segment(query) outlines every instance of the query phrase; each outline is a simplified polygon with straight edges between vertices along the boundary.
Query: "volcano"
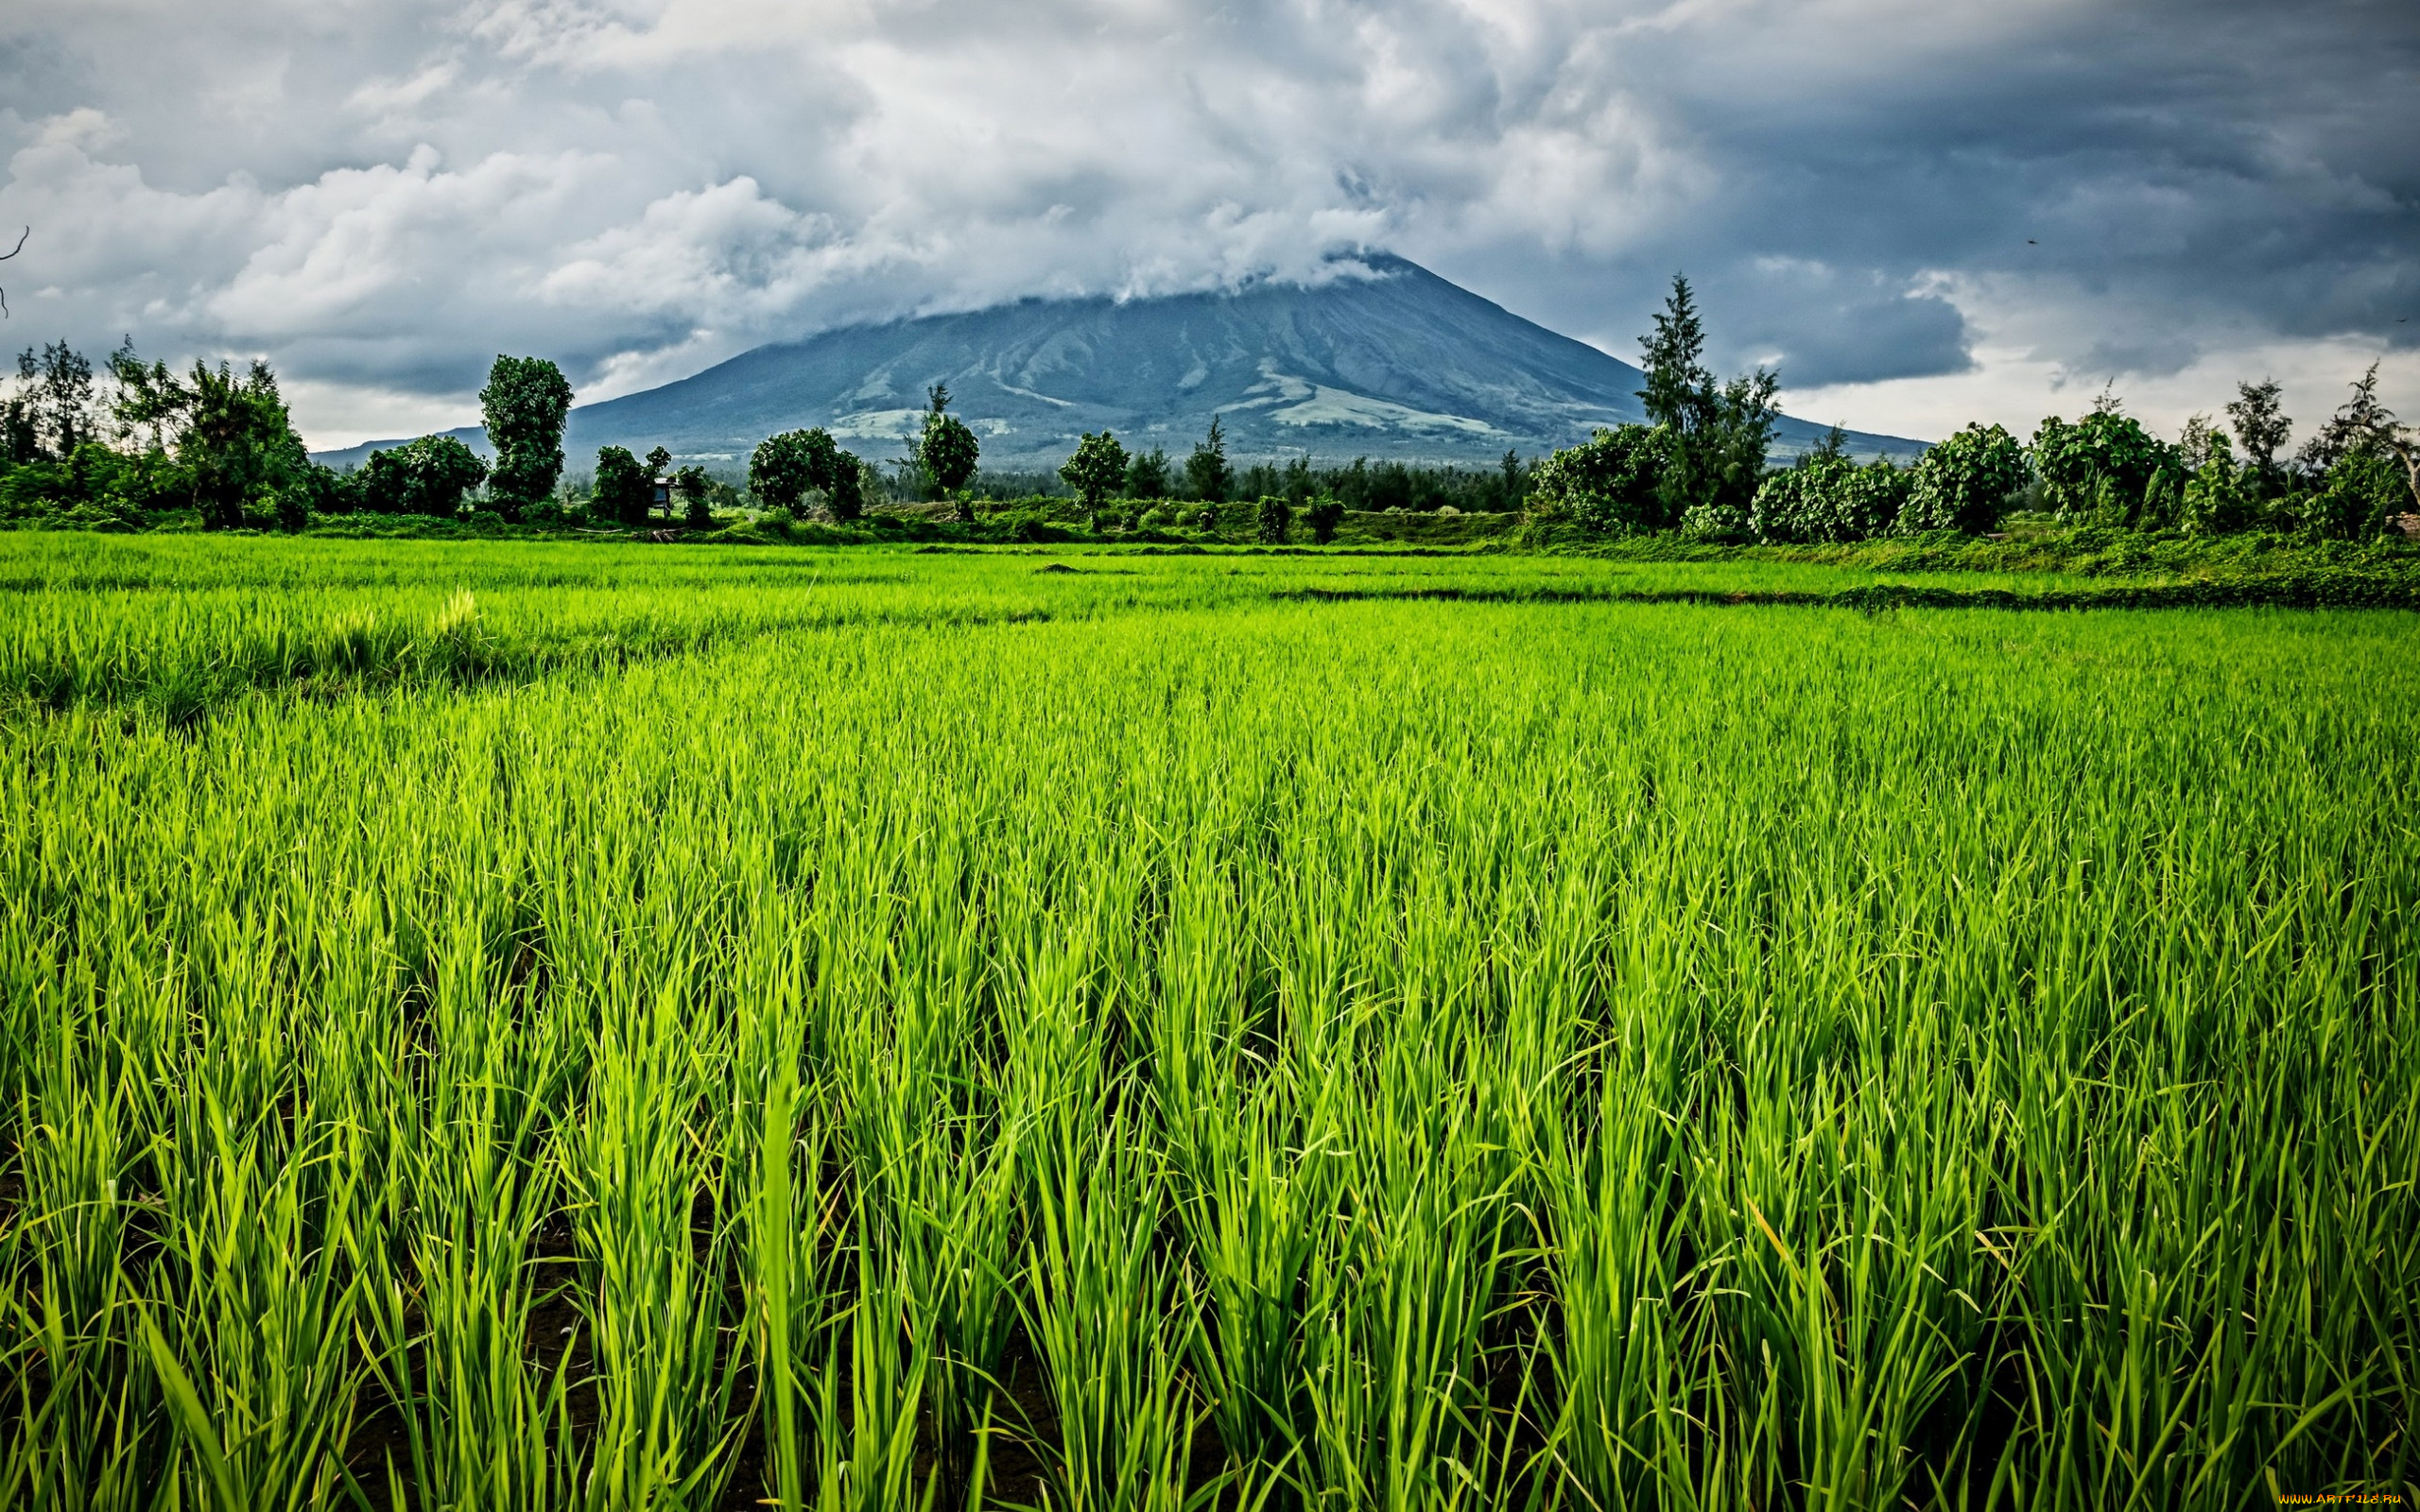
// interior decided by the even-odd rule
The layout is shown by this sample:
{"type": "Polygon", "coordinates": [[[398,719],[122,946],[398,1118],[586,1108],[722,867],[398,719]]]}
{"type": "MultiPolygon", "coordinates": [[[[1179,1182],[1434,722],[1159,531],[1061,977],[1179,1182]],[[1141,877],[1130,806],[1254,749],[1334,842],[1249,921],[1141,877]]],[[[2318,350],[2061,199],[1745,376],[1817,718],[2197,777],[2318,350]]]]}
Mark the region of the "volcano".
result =
{"type": "MultiPolygon", "coordinates": [[[[1219,417],[1233,458],[1309,456],[1322,464],[1360,458],[1491,466],[1509,449],[1532,457],[1586,438],[1595,428],[1643,420],[1641,370],[1591,346],[1549,331],[1397,256],[1366,255],[1331,263],[1311,282],[1256,281],[1235,290],[1129,299],[1027,300],[980,310],[854,325],[754,349],[688,378],[573,410],[564,444],[574,472],[608,443],[735,470],[767,435],[818,424],[870,460],[890,460],[919,424],[928,384],[947,384],[955,411],[980,437],[988,468],[1055,469],[1083,433],[1112,430],[1131,451],[1161,447],[1179,459],[1219,417]]],[[[1773,431],[1776,456],[1806,450],[1826,428],[1785,416],[1773,431]]],[[[1852,432],[1853,453],[1911,457],[1925,442],[1852,432]]],[[[350,466],[390,440],[321,455],[332,465],[350,466]]],[[[485,434],[473,426],[450,433],[485,451],[485,434]]]]}

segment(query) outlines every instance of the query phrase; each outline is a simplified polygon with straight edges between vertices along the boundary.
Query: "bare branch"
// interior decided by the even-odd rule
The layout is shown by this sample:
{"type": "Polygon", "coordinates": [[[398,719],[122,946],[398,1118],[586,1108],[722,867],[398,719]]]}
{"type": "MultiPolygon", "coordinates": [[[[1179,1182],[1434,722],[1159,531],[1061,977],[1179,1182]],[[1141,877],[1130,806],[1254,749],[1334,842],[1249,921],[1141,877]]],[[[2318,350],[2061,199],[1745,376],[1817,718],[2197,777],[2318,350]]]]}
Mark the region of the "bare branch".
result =
{"type": "MultiPolygon", "coordinates": [[[[12,258],[21,252],[30,233],[29,224],[24,230],[16,246],[8,254],[0,254],[0,262],[12,258]]],[[[10,314],[7,305],[4,289],[0,289],[0,318],[9,318],[10,314]]]]}

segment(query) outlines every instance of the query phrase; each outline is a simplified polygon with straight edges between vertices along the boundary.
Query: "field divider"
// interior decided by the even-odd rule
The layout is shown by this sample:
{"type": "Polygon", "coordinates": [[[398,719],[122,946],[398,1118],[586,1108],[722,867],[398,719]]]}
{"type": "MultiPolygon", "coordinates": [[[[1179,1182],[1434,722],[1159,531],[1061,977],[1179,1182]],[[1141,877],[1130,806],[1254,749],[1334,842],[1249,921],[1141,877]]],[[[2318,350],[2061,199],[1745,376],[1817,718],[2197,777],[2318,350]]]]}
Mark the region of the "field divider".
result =
{"type": "Polygon", "coordinates": [[[1982,609],[2007,610],[2058,610],[2101,609],[2159,610],[2204,608],[2249,608],[2420,610],[2420,585],[2382,575],[2310,574],[2262,577],[2019,592],[2003,589],[1955,589],[1915,584],[1876,584],[1835,591],[1671,589],[1666,590],[1442,587],[1366,590],[1311,587],[1272,591],[1271,600],[1289,602],[1422,601],[1525,604],[1610,604],[1754,607],[1845,608],[1870,613],[1899,609],[1982,609]]]}

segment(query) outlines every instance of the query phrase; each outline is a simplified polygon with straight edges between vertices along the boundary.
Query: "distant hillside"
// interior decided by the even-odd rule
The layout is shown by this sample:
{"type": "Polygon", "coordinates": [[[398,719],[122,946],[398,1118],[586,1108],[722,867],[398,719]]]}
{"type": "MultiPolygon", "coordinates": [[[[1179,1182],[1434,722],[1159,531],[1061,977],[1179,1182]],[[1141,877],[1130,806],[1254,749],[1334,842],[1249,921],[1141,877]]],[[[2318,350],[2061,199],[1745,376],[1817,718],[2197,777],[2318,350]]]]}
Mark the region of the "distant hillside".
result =
{"type": "MultiPolygon", "coordinates": [[[[573,411],[564,449],[578,471],[606,443],[643,452],[659,444],[683,459],[741,466],[759,440],[781,430],[822,424],[858,454],[879,461],[898,455],[932,382],[948,384],[956,411],[982,437],[986,464],[1008,468],[1056,467],[1083,432],[1112,429],[1130,448],[1162,446],[1178,458],[1221,416],[1232,456],[1302,455],[1336,463],[1360,456],[1488,466],[1510,448],[1530,457],[1585,438],[1596,427],[1642,419],[1639,369],[1594,348],[1545,329],[1398,257],[1375,256],[1338,265],[1337,277],[1316,286],[1263,282],[1236,291],[1129,300],[1030,300],[980,311],[841,328],[800,341],[758,348],[689,378],[573,411]]],[[[1776,452],[1792,454],[1813,443],[1824,427],[1786,418],[1776,429],[1776,452]]],[[[1925,442],[1853,433],[1854,451],[1912,456],[1925,442]]],[[[350,466],[390,440],[320,455],[332,465],[350,466]]],[[[448,433],[485,450],[476,427],[448,433]]]]}

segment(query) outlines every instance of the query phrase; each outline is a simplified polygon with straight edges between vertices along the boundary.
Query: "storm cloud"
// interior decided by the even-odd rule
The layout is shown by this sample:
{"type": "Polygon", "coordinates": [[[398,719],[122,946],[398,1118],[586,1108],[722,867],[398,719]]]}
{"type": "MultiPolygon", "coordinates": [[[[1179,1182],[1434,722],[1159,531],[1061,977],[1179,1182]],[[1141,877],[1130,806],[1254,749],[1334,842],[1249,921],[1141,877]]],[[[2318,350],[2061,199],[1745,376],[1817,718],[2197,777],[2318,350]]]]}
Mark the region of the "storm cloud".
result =
{"type": "Polygon", "coordinates": [[[1240,3],[785,4],[769,0],[364,0],[345,6],[19,0],[0,35],[0,220],[35,229],[23,256],[0,267],[12,345],[64,336],[96,352],[130,335],[147,354],[268,356],[315,445],[461,422],[495,352],[555,355],[588,398],[648,387],[757,344],[862,318],[973,307],[1025,294],[1143,294],[1317,275],[1332,251],[1382,247],[1625,358],[1673,270],[1698,283],[1723,365],[1773,364],[1796,413],[1918,436],[1976,417],[2022,426],[2110,385],[2160,422],[2219,405],[2237,378],[2275,371],[2298,414],[2316,418],[2369,360],[2385,359],[2389,401],[2420,413],[2420,11],[2387,4],[2139,6],[1723,3],[1650,5],[1240,3]]]}

